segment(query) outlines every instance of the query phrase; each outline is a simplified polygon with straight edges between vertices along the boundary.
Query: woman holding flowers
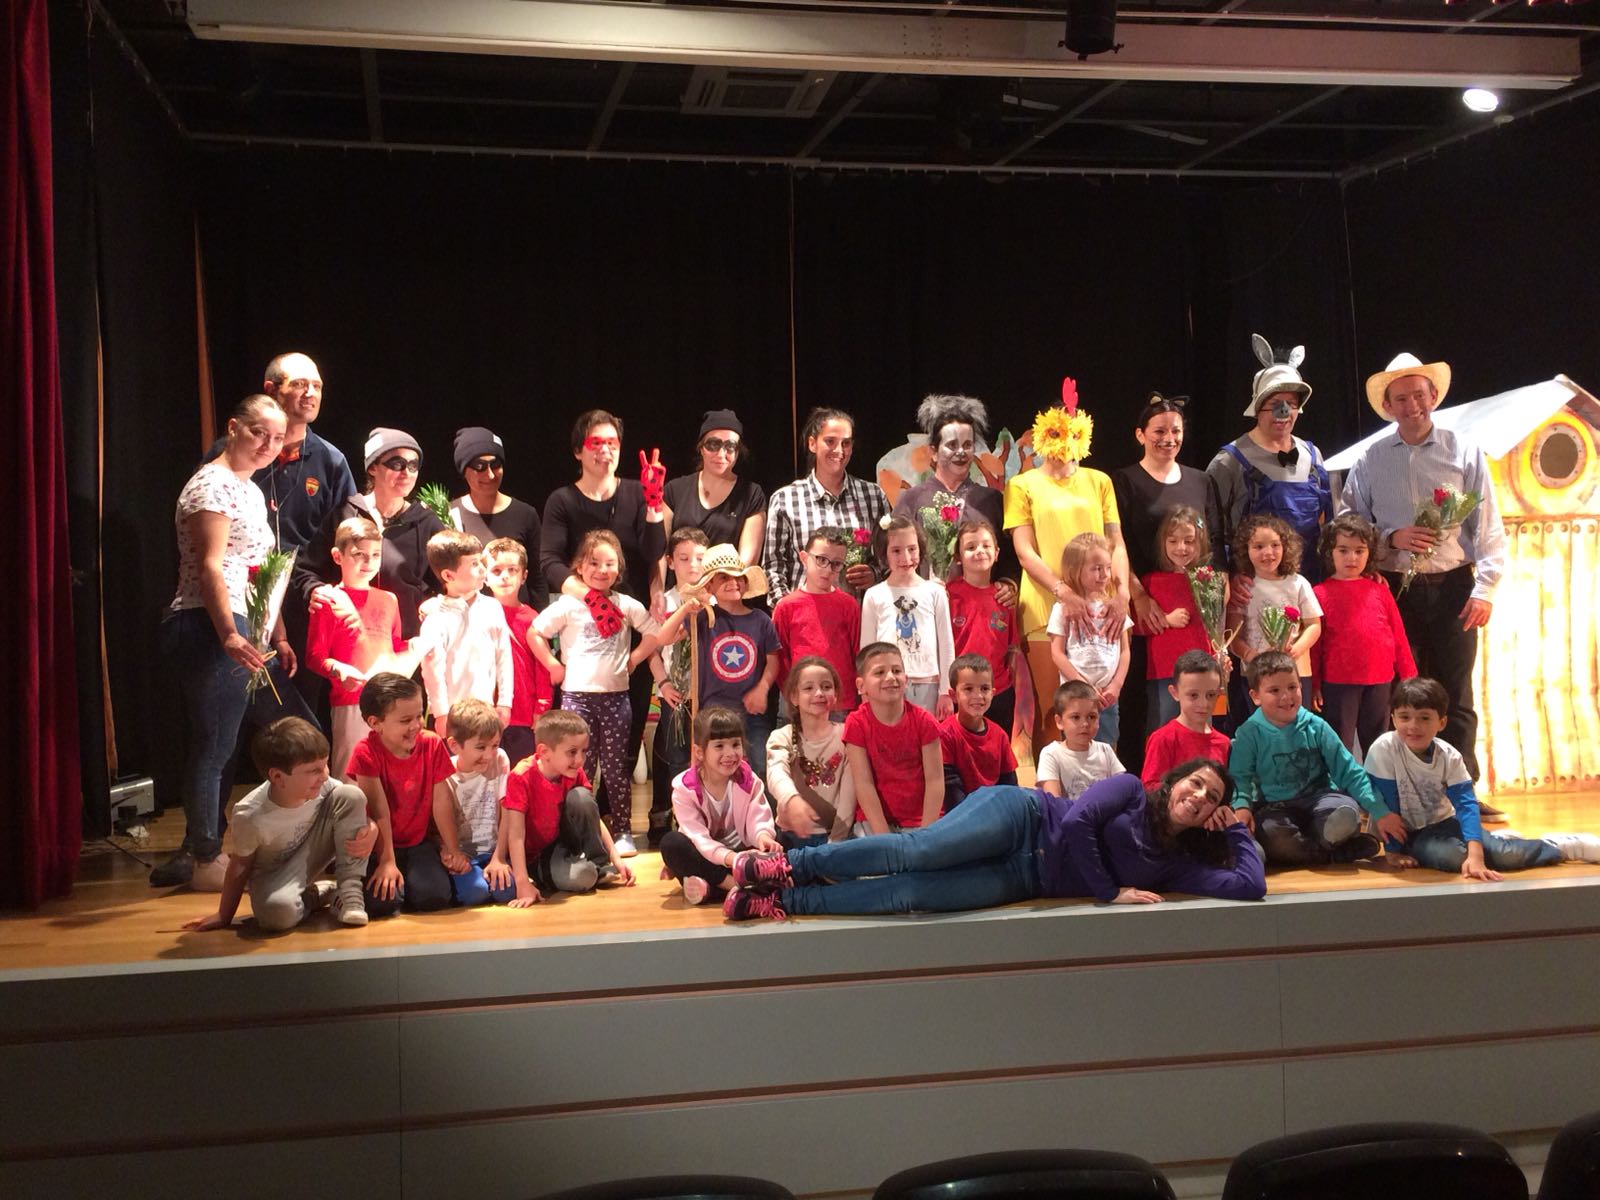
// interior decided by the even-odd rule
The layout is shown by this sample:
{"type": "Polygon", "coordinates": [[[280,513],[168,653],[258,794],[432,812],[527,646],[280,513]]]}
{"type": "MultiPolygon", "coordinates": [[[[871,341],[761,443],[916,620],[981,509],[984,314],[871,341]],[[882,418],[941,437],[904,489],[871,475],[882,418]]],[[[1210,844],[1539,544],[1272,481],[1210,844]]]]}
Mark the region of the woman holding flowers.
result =
{"type": "Polygon", "coordinates": [[[287,683],[298,665],[284,633],[281,613],[256,641],[246,620],[254,578],[276,546],[263,493],[251,481],[253,473],[275,460],[285,437],[286,415],[276,399],[259,393],[242,400],[230,417],[220,455],[201,466],[180,491],[175,514],[179,563],[177,591],[158,632],[161,655],[173,668],[181,702],[185,751],[177,787],[186,813],[186,835],[180,850],[150,873],[151,886],[163,887],[191,883],[198,890],[220,891],[227,861],[220,851],[220,816],[233,782],[226,768],[246,716],[258,725],[286,716],[312,717],[299,693],[287,683]],[[252,678],[265,669],[272,686],[247,690],[252,678]]]}
{"type": "Polygon", "coordinates": [[[1088,414],[1079,410],[1076,383],[1070,378],[1063,381],[1063,404],[1038,413],[1031,435],[1038,466],[1015,475],[1006,487],[1004,520],[1022,569],[1021,618],[1035,700],[1035,752],[1052,739],[1053,701],[1058,679],[1047,626],[1053,604],[1061,604],[1067,625],[1089,621],[1088,602],[1063,581],[1058,572],[1067,543],[1085,531],[1104,535],[1112,546],[1112,576],[1109,601],[1101,617],[1102,628],[1118,636],[1128,613],[1128,561],[1120,530],[1120,518],[1111,482],[1105,473],[1079,466],[1089,452],[1093,423],[1088,414]]]}
{"type": "MultiPolygon", "coordinates": [[[[981,400],[961,395],[928,395],[917,409],[917,421],[933,453],[932,475],[903,492],[894,505],[893,513],[920,522],[929,548],[920,572],[924,577],[946,578],[955,557],[955,530],[964,519],[981,518],[998,534],[1004,523],[1004,499],[998,490],[971,476],[979,442],[989,437],[989,416],[981,400]]],[[[996,579],[1014,575],[1017,564],[1008,544],[993,570],[996,579]]]]}

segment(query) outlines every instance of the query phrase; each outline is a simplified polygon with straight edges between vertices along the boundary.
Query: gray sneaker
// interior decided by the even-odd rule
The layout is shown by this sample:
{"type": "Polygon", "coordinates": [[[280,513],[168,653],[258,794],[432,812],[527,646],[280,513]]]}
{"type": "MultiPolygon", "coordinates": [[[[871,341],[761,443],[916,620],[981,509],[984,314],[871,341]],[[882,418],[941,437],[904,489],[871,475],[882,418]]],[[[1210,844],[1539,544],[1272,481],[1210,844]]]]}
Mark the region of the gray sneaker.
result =
{"type": "Polygon", "coordinates": [[[341,924],[354,927],[367,925],[369,920],[365,905],[364,893],[361,878],[352,878],[340,882],[329,906],[337,921],[341,924]]]}

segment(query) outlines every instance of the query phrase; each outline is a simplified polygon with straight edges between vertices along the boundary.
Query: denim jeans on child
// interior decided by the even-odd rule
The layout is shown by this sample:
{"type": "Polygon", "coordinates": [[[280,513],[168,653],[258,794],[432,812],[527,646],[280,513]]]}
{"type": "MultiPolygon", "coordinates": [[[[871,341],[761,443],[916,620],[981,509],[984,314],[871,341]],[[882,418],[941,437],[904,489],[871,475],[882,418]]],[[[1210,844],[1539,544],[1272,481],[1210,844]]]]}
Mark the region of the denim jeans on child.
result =
{"type": "Polygon", "coordinates": [[[516,897],[515,882],[508,882],[504,887],[492,887],[487,880],[484,870],[493,856],[493,851],[488,851],[470,859],[468,871],[460,874],[450,874],[449,881],[454,903],[459,906],[473,907],[493,902],[504,905],[516,897]]]}
{"type": "Polygon", "coordinates": [[[1330,861],[1332,848],[1347,840],[1360,829],[1361,809],[1354,799],[1340,792],[1326,791],[1278,803],[1258,804],[1255,809],[1256,834],[1268,866],[1301,867],[1326,864],[1330,861]]]}
{"type": "MultiPolygon", "coordinates": [[[[221,847],[221,817],[231,793],[235,750],[244,722],[256,728],[284,716],[296,716],[317,724],[305,701],[276,660],[269,667],[274,688],[263,686],[247,699],[248,672],[225,653],[207,611],[202,607],[168,613],[158,630],[158,648],[175,673],[184,717],[184,751],[178,789],[186,814],[185,844],[198,861],[215,859],[221,847]]],[[[249,637],[244,617],[233,613],[236,630],[243,636],[249,637]]]]}
{"type": "MultiPolygon", "coordinates": [[[[1403,851],[1415,858],[1421,866],[1450,873],[1459,872],[1466,858],[1466,844],[1457,818],[1450,817],[1411,834],[1403,851]]],[[[1561,851],[1550,842],[1487,833],[1482,840],[1485,865],[1493,870],[1512,871],[1557,864],[1562,861],[1561,851]]]]}
{"type": "Polygon", "coordinates": [[[1015,787],[977,789],[949,814],[929,827],[787,851],[795,885],[781,893],[781,904],[792,914],[862,914],[929,911],[961,911],[1009,903],[1039,895],[1040,885],[1037,857],[1040,815],[1033,791],[1015,787]]]}

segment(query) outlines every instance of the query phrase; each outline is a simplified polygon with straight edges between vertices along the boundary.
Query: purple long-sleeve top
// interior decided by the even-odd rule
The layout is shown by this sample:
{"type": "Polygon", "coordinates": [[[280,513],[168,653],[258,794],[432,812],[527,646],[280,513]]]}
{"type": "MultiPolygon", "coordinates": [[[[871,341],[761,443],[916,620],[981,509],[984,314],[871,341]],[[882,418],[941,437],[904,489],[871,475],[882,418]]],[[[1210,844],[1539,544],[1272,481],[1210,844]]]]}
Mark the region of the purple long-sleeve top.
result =
{"type": "Polygon", "coordinates": [[[1148,830],[1145,810],[1149,799],[1139,778],[1125,773],[1097,782],[1074,801],[1040,792],[1040,879],[1043,895],[1051,897],[1091,897],[1103,903],[1114,899],[1121,888],[1132,887],[1160,893],[1177,892],[1223,899],[1260,900],[1266,892],[1263,858],[1253,836],[1244,824],[1232,824],[1226,829],[1235,861],[1232,867],[1206,865],[1184,853],[1166,850],[1153,841],[1148,830]]]}

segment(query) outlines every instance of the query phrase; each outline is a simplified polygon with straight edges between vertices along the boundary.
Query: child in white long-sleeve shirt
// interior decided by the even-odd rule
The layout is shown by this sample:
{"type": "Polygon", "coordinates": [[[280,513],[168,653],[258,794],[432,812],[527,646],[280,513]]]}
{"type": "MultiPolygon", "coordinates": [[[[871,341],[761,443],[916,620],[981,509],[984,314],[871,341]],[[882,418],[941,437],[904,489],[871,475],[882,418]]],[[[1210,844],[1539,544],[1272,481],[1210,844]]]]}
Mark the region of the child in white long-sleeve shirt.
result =
{"type": "Polygon", "coordinates": [[[507,622],[498,601],[482,592],[487,573],[482,544],[472,535],[451,529],[434,534],[427,543],[428,564],[445,588],[445,596],[428,603],[419,634],[412,644],[419,656],[424,685],[437,733],[445,735],[450,706],[460,699],[478,699],[494,706],[503,723],[509,721],[514,688],[514,661],[507,622]]]}
{"type": "Polygon", "coordinates": [[[744,759],[744,720],[730,708],[714,706],[700,710],[693,725],[693,766],[674,781],[673,808],[680,829],[664,834],[660,847],[663,863],[672,876],[681,880],[687,903],[698,904],[712,897],[720,902],[738,856],[751,850],[763,853],[782,849],[763,783],[744,759]]]}
{"type": "Polygon", "coordinates": [[[887,572],[886,580],[869,588],[862,597],[860,648],[883,641],[898,648],[906,672],[905,698],[942,720],[955,710],[944,683],[955,654],[948,598],[942,583],[919,577],[918,570],[923,555],[924,535],[921,524],[905,516],[884,517],[874,537],[874,551],[887,572]]]}

